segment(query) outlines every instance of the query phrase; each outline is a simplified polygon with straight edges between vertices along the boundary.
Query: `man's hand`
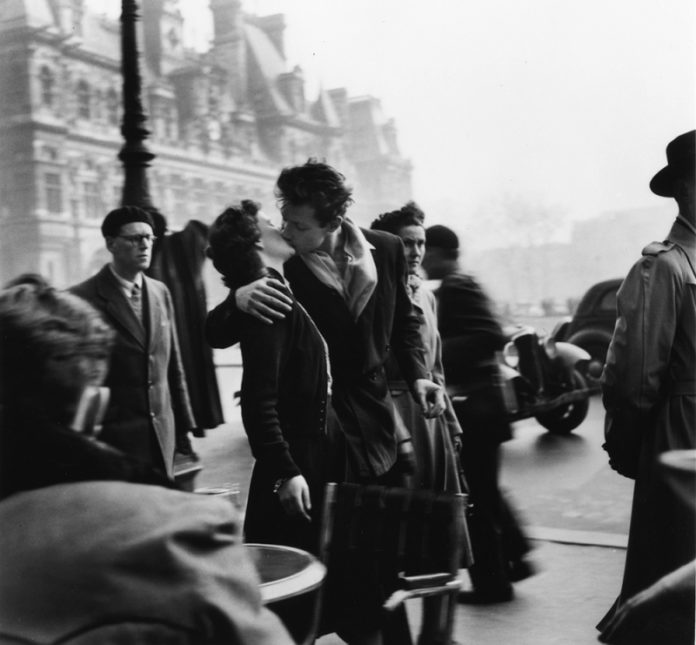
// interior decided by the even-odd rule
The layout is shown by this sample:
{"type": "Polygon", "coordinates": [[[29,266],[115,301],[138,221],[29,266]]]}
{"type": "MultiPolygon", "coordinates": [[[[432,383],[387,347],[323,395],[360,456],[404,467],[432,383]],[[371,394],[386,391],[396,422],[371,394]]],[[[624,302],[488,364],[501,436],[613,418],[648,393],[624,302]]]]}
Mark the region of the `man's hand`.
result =
{"type": "Polygon", "coordinates": [[[287,312],[291,311],[292,301],[288,295],[288,288],[277,279],[264,277],[237,289],[235,293],[235,302],[238,309],[243,312],[251,315],[267,324],[273,324],[274,320],[283,320],[287,312]]]}
{"type": "Polygon", "coordinates": [[[414,383],[413,388],[418,402],[426,418],[433,418],[438,416],[444,412],[445,407],[444,393],[442,387],[427,379],[417,379],[414,383]]]}
{"type": "Polygon", "coordinates": [[[283,508],[288,515],[301,515],[308,521],[312,521],[309,513],[311,510],[311,504],[309,488],[305,479],[302,475],[298,475],[289,479],[282,484],[278,490],[278,496],[283,508]]]}

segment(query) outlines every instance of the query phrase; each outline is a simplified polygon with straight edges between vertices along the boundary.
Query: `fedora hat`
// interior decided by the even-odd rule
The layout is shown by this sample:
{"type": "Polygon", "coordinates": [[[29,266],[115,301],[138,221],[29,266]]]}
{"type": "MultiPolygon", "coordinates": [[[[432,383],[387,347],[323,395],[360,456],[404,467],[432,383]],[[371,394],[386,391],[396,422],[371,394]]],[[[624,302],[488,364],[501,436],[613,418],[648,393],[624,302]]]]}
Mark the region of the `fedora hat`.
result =
{"type": "Polygon", "coordinates": [[[657,195],[667,197],[674,197],[674,190],[673,183],[675,179],[694,179],[696,150],[696,130],[692,130],[677,137],[668,144],[666,149],[667,165],[659,171],[652,179],[650,183],[650,190],[657,195]]]}

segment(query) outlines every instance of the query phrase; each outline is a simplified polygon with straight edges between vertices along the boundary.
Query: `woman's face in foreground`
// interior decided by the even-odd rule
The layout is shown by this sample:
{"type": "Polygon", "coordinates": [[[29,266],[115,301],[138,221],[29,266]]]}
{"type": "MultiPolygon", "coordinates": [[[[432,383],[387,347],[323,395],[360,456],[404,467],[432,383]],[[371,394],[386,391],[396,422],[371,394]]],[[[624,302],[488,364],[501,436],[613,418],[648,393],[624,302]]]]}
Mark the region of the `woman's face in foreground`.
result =
{"type": "Polygon", "coordinates": [[[262,213],[258,213],[257,218],[258,224],[261,235],[259,246],[268,257],[284,262],[294,255],[295,251],[283,237],[280,229],[274,225],[270,218],[262,213]]]}
{"type": "Polygon", "coordinates": [[[401,238],[405,248],[405,255],[409,273],[412,274],[417,274],[420,268],[422,262],[425,249],[425,229],[419,225],[407,225],[398,230],[398,236],[401,238]]]}

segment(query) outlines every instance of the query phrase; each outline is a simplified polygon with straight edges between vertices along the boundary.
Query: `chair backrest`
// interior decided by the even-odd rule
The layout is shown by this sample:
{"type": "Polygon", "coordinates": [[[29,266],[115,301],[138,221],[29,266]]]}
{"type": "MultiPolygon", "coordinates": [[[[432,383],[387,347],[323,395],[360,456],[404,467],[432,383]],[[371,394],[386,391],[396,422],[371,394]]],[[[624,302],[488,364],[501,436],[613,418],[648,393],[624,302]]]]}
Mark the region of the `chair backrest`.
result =
{"type": "Polygon", "coordinates": [[[327,484],[323,523],[320,544],[320,557],[331,570],[332,563],[341,561],[370,562],[386,591],[396,587],[398,574],[402,572],[409,576],[437,573],[446,573],[456,577],[459,568],[470,565],[471,551],[465,517],[467,496],[463,494],[450,494],[427,491],[348,484],[327,484]]]}

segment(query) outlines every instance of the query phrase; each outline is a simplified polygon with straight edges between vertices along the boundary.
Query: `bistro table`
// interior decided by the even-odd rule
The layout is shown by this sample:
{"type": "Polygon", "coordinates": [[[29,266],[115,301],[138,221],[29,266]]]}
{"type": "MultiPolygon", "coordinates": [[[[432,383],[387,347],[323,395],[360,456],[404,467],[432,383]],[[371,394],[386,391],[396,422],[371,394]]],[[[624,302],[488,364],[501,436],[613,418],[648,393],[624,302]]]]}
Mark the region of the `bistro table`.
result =
{"type": "Polygon", "coordinates": [[[279,545],[245,543],[246,547],[259,575],[261,596],[265,605],[280,617],[293,638],[298,643],[312,642],[317,628],[321,585],[326,577],[326,568],[316,557],[301,549],[279,545]]]}

